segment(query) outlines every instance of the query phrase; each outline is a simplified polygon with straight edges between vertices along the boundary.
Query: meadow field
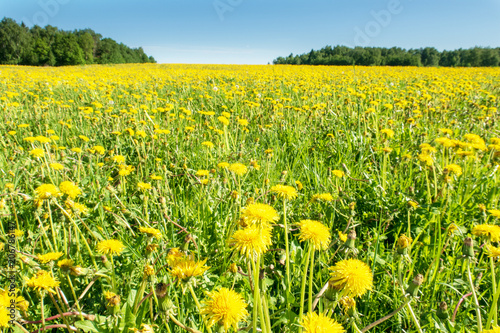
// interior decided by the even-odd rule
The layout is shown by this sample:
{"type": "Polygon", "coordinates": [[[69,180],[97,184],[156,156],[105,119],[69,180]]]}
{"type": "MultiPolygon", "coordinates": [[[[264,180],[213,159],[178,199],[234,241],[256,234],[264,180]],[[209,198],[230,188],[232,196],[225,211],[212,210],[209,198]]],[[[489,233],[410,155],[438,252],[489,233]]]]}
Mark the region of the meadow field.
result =
{"type": "Polygon", "coordinates": [[[144,64],[47,68],[0,66],[0,197],[1,235],[0,328],[5,332],[73,331],[86,332],[265,332],[499,332],[500,259],[500,128],[499,124],[500,68],[348,67],[189,65],[144,64]]]}

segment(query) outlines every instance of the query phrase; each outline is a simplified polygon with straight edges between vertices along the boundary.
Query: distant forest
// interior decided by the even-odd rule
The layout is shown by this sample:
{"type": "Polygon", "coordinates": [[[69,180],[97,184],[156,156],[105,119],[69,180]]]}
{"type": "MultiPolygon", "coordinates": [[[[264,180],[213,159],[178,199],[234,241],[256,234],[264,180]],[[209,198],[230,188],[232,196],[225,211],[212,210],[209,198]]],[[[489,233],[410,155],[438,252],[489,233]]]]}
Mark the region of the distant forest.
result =
{"type": "Polygon", "coordinates": [[[500,65],[500,48],[486,48],[476,47],[468,49],[461,49],[450,51],[445,50],[441,52],[432,47],[408,50],[396,47],[391,48],[369,47],[359,47],[351,48],[344,46],[327,46],[318,51],[312,50],[308,53],[297,55],[290,54],[288,57],[279,57],[272,62],[276,64],[311,65],[350,65],[373,66],[433,66],[456,67],[478,67],[482,66],[489,67],[500,65]]]}
{"type": "Polygon", "coordinates": [[[142,48],[131,48],[110,38],[106,38],[90,29],[70,31],[64,31],[49,25],[43,28],[36,25],[30,28],[9,18],[4,18],[0,23],[0,64],[43,66],[54,66],[96,64],[141,63],[156,63],[155,59],[151,56],[147,56],[142,48]]]}

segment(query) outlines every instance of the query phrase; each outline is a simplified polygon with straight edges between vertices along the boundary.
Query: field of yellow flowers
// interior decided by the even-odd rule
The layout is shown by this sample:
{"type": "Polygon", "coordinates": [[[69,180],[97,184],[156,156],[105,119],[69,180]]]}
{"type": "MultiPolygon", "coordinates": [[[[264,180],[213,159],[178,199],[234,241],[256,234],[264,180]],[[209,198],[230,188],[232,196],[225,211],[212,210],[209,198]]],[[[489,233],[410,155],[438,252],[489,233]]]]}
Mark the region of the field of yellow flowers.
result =
{"type": "Polygon", "coordinates": [[[0,327],[5,332],[209,332],[499,332],[500,259],[500,128],[499,124],[500,68],[424,68],[182,65],[146,64],[49,68],[0,66],[0,168],[1,264],[0,327]]]}

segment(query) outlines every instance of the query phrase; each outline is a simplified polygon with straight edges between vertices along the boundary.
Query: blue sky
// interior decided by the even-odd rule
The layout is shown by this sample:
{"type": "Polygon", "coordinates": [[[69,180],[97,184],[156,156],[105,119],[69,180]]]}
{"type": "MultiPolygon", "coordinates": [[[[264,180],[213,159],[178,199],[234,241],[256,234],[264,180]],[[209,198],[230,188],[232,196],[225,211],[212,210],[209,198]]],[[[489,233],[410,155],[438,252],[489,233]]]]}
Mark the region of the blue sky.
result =
{"type": "Polygon", "coordinates": [[[12,18],[19,22],[23,21],[29,25],[38,24],[43,26],[49,24],[65,30],[88,28],[132,47],[142,46],[148,55],[153,55],[159,63],[211,63],[234,64],[265,64],[280,56],[307,52],[327,45],[372,46],[414,48],[433,46],[440,50],[483,46],[500,47],[500,0],[309,0],[144,0],[140,1],[124,0],[0,0],[0,15],[12,18]]]}

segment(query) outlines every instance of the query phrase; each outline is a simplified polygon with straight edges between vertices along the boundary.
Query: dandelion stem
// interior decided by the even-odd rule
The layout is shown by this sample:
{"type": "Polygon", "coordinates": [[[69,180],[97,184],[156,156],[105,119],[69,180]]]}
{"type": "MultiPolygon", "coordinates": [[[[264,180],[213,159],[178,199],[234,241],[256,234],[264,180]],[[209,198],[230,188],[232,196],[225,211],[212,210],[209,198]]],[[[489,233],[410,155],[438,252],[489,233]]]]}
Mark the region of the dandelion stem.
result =
{"type": "MultiPolygon", "coordinates": [[[[257,333],[257,321],[258,309],[260,301],[259,278],[259,273],[256,266],[257,266],[253,260],[250,260],[251,262],[253,272],[254,286],[254,300],[252,318],[253,333],[257,333]]],[[[260,267],[260,256],[259,258],[258,256],[257,261],[260,267]]]]}
{"type": "MultiPolygon", "coordinates": [[[[299,321],[301,321],[303,316],[304,303],[305,293],[305,289],[307,277],[307,271],[311,254],[312,248],[313,247],[309,246],[304,267],[301,286],[300,303],[299,317],[299,321]]],[[[301,328],[299,332],[302,332],[302,328],[301,328]]]]}
{"type": "Polygon", "coordinates": [[[309,288],[308,307],[308,311],[311,312],[312,312],[312,303],[313,295],[312,290],[313,284],[314,264],[315,254],[314,250],[315,249],[311,250],[311,260],[309,276],[309,288]]]}
{"type": "Polygon", "coordinates": [[[285,236],[285,241],[286,261],[286,273],[287,285],[286,283],[287,290],[289,293],[291,287],[290,276],[290,261],[289,246],[288,233],[287,218],[286,203],[286,199],[283,199],[283,209],[285,236]]]}
{"type": "Polygon", "coordinates": [[[492,307],[488,315],[486,326],[486,329],[490,329],[492,319],[494,320],[493,323],[496,327],[498,320],[498,315],[497,306],[498,296],[496,280],[495,274],[494,259],[490,257],[490,266],[492,278],[493,300],[492,307]]]}
{"type": "MultiPolygon", "coordinates": [[[[193,289],[191,284],[189,284],[189,290],[193,298],[198,309],[198,311],[201,311],[201,304],[200,304],[198,299],[193,289]]],[[[204,323],[208,333],[212,333],[212,331],[210,327],[208,326],[204,317],[202,317],[204,323]]]]}
{"type": "Polygon", "coordinates": [[[472,277],[470,269],[470,261],[471,260],[467,259],[467,269],[468,279],[471,289],[475,306],[477,316],[478,328],[478,332],[481,333],[482,331],[482,321],[479,304],[475,290],[475,287],[472,280],[472,277]]]}

